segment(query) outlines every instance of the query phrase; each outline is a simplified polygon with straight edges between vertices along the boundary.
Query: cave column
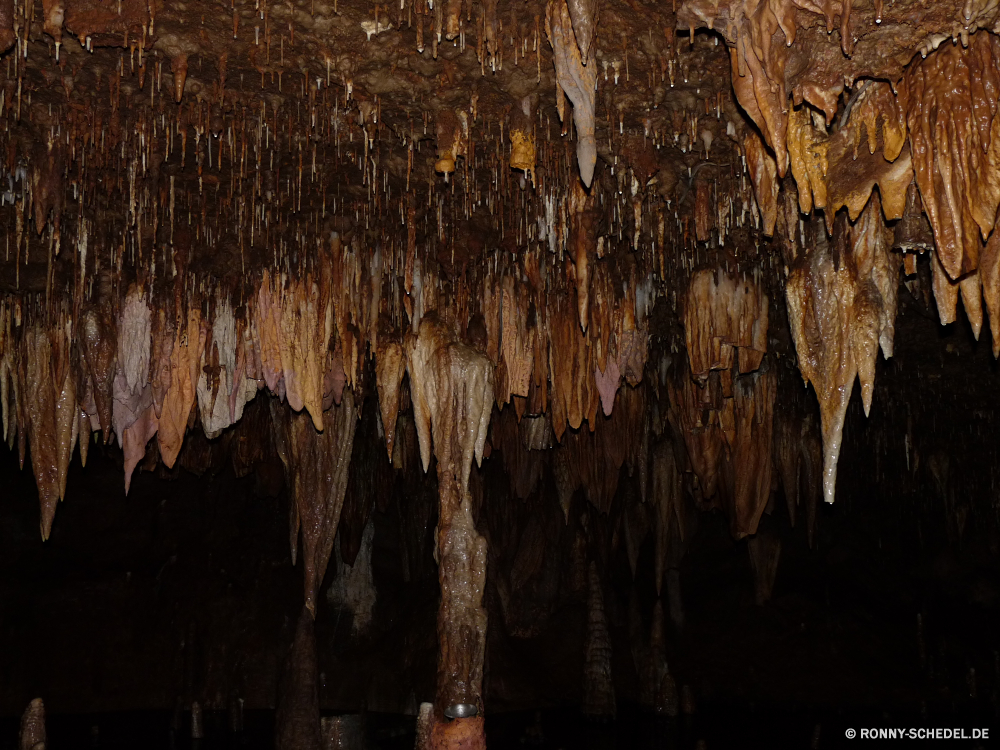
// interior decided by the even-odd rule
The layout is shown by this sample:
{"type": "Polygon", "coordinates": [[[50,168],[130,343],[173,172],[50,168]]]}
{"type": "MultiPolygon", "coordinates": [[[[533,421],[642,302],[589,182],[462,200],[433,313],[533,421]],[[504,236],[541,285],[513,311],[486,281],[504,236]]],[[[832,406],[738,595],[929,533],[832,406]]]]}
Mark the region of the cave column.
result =
{"type": "Polygon", "coordinates": [[[468,478],[473,454],[480,462],[493,400],[493,366],[486,356],[460,342],[442,321],[430,314],[422,320],[416,336],[411,336],[407,346],[407,362],[422,462],[426,472],[430,462],[431,438],[437,463],[439,508],[435,555],[438,565],[441,594],[437,627],[439,647],[437,685],[429,746],[435,750],[485,748],[482,693],[487,615],[482,603],[485,582],[487,551],[486,540],[476,532],[468,489],[468,478]],[[477,706],[477,717],[446,720],[445,709],[462,703],[477,706]]]}
{"type": "MultiPolygon", "coordinates": [[[[438,464],[439,499],[439,517],[435,549],[441,593],[437,625],[439,652],[435,712],[438,717],[447,707],[459,704],[475,704],[480,712],[479,716],[436,725],[432,737],[432,748],[452,747],[459,737],[482,736],[482,696],[487,614],[482,602],[485,583],[487,544],[485,538],[476,532],[467,487],[451,468],[455,464],[440,457],[446,451],[439,451],[438,464]]],[[[485,747],[484,740],[481,745],[460,745],[464,747],[485,747]]]]}

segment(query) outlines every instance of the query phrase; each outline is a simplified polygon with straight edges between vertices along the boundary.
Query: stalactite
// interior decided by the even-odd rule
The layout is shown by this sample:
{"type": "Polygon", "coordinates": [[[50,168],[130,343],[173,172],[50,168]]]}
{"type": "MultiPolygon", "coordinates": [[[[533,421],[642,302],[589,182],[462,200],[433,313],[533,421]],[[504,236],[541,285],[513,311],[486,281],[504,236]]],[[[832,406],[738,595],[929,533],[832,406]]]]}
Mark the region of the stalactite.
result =
{"type": "Polygon", "coordinates": [[[582,58],[587,59],[589,54],[590,47],[596,36],[598,17],[598,5],[597,0],[569,0],[567,4],[576,40],[580,50],[582,58]]]}
{"type": "Polygon", "coordinates": [[[350,612],[352,616],[352,633],[357,634],[366,633],[370,625],[377,595],[372,570],[372,562],[374,531],[374,522],[369,520],[364,529],[359,550],[352,563],[348,564],[341,559],[340,548],[340,537],[335,541],[334,558],[338,574],[326,594],[330,602],[350,612]]]}
{"type": "Polygon", "coordinates": [[[873,199],[861,221],[849,231],[845,216],[837,223],[832,243],[818,242],[792,269],[786,289],[789,317],[803,378],[814,385],[820,404],[824,450],[824,497],[828,503],[834,500],[837,467],[844,418],[856,375],[861,381],[862,397],[866,415],[870,407],[874,384],[874,364],[880,342],[885,356],[891,355],[898,274],[898,259],[891,259],[887,231],[881,221],[878,202],[873,199]],[[834,254],[839,258],[839,268],[834,263],[834,254]]]}
{"type": "Polygon", "coordinates": [[[438,115],[437,126],[438,159],[435,165],[435,171],[445,173],[455,172],[457,159],[465,156],[468,137],[468,121],[466,113],[462,111],[453,111],[449,109],[442,109],[438,115]]]}
{"type": "Polygon", "coordinates": [[[727,441],[731,457],[727,473],[727,495],[731,496],[730,526],[733,536],[738,539],[755,532],[770,495],[771,487],[771,466],[772,430],[777,378],[769,365],[748,376],[734,378],[733,389],[734,436],[727,441]]]}
{"type": "Polygon", "coordinates": [[[27,395],[27,410],[31,447],[32,466],[38,488],[41,511],[40,527],[43,541],[48,539],[60,494],[59,467],[57,455],[61,435],[58,430],[56,413],[60,392],[55,380],[52,343],[48,334],[41,326],[32,326],[25,334],[25,377],[21,385],[21,392],[27,395]]]}
{"type": "Polygon", "coordinates": [[[401,343],[390,339],[386,333],[379,336],[379,349],[376,354],[376,378],[381,419],[388,455],[391,462],[396,433],[396,426],[400,397],[400,388],[406,367],[405,352],[401,343]]]}
{"type": "MultiPolygon", "coordinates": [[[[589,52],[581,53],[582,46],[575,34],[570,12],[566,0],[550,0],[546,8],[546,30],[554,52],[553,57],[556,72],[557,84],[573,104],[573,118],[577,136],[577,159],[582,183],[589,188],[592,182],[596,165],[597,149],[595,133],[595,105],[597,82],[597,66],[594,46],[590,45],[589,52]]],[[[580,13],[582,25],[584,18],[592,18],[592,14],[580,13]]],[[[560,118],[563,119],[563,106],[559,107],[560,118]]],[[[580,2],[581,8],[588,3],[580,2]]]]}
{"type": "Polygon", "coordinates": [[[289,410],[272,401],[272,415],[276,448],[285,468],[293,500],[290,504],[290,541],[294,562],[300,529],[302,533],[302,551],[306,608],[315,616],[316,596],[332,552],[347,485],[349,465],[357,422],[353,391],[346,389],[341,405],[332,407],[327,413],[326,428],[320,433],[316,431],[308,414],[289,410]]]}
{"type": "Polygon", "coordinates": [[[189,304],[186,320],[179,318],[175,327],[176,337],[170,356],[170,384],[164,396],[159,421],[157,436],[161,459],[168,468],[173,466],[182,446],[190,415],[196,399],[196,384],[199,378],[199,368],[207,337],[207,332],[198,306],[189,304]]]}
{"type": "Polygon", "coordinates": [[[92,387],[91,393],[95,403],[105,444],[109,441],[112,432],[113,384],[117,363],[117,332],[108,306],[103,304],[85,312],[80,327],[80,341],[92,387]]]}
{"type": "Polygon", "coordinates": [[[5,52],[9,50],[14,44],[16,40],[14,29],[15,7],[15,0],[0,0],[0,51],[5,52]]]}
{"type": "Polygon", "coordinates": [[[774,159],[767,151],[759,136],[752,130],[747,133],[743,143],[744,154],[753,185],[763,231],[767,235],[773,235],[777,220],[777,199],[779,187],[778,170],[774,159]]]}

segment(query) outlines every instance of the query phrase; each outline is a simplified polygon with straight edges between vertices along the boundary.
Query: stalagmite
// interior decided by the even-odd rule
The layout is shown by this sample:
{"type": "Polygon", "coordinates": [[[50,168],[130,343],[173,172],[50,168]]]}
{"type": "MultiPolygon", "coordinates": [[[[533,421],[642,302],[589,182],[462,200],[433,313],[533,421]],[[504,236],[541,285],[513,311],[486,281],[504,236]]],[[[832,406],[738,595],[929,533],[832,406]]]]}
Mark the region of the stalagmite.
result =
{"type": "Polygon", "coordinates": [[[34,698],[22,714],[20,729],[19,750],[44,750],[46,746],[45,708],[41,698],[34,698]]]}
{"type": "MultiPolygon", "coordinates": [[[[465,718],[446,724],[440,722],[440,712],[452,704],[467,703],[482,707],[482,683],[486,628],[486,610],[481,606],[486,572],[486,541],[476,532],[467,485],[473,455],[481,463],[493,398],[493,369],[487,357],[459,342],[443,322],[428,313],[420,323],[416,334],[408,334],[406,359],[423,470],[429,469],[432,446],[437,463],[439,506],[436,554],[441,592],[438,620],[439,661],[432,747],[445,748],[452,733],[470,731],[462,728],[465,718]]],[[[470,747],[485,747],[485,738],[478,723],[470,747]]]]}
{"type": "Polygon", "coordinates": [[[616,713],[616,702],[611,670],[612,666],[611,662],[612,652],[601,582],[595,562],[591,560],[588,570],[588,589],[587,604],[588,612],[584,667],[583,701],[582,710],[585,715],[607,717],[614,717],[616,713]]]}
{"type": "Polygon", "coordinates": [[[293,640],[284,667],[278,705],[275,717],[275,747],[279,750],[321,750],[319,698],[317,688],[318,682],[317,649],[313,613],[304,606],[298,617],[293,640]]]}

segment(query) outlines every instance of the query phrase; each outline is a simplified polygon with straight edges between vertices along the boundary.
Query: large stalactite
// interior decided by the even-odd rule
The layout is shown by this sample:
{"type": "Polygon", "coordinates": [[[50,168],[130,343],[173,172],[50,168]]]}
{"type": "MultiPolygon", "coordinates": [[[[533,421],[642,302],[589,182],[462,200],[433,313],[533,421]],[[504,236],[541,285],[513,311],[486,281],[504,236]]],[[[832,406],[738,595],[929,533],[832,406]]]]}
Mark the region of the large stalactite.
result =
{"type": "Polygon", "coordinates": [[[301,529],[306,609],[315,614],[317,594],[331,556],[347,487],[349,467],[357,421],[352,389],[346,389],[341,404],[327,411],[327,425],[323,432],[317,432],[310,417],[304,413],[294,413],[272,401],[272,417],[275,427],[275,444],[287,472],[292,496],[289,525],[290,539],[294,561],[301,529]]]}

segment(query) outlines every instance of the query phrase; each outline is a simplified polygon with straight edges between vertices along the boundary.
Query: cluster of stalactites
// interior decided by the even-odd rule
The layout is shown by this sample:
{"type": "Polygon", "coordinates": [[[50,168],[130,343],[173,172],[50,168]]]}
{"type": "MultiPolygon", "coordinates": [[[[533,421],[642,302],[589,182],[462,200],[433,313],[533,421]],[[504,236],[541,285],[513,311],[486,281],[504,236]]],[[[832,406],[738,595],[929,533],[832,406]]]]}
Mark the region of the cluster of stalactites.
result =
{"type": "Polygon", "coordinates": [[[880,345],[885,358],[892,354],[900,260],[891,250],[891,234],[882,220],[880,204],[876,194],[852,227],[843,215],[835,224],[833,237],[828,240],[823,228],[815,232],[816,241],[794,259],[786,287],[786,298],[790,325],[803,378],[813,385],[819,402],[824,450],[823,486],[826,502],[834,502],[837,466],[845,416],[856,376],[860,381],[862,399],[866,415],[870,408],[874,387],[875,365],[880,345]]]}
{"type": "MultiPolygon", "coordinates": [[[[839,122],[831,129],[833,110],[823,107],[825,119],[806,105],[791,107],[782,90],[774,103],[775,88],[757,88],[758,73],[771,70],[765,63],[773,53],[742,32],[734,56],[733,76],[738,98],[764,134],[768,149],[754,131],[745,136],[744,151],[766,232],[782,234],[790,274],[787,286],[789,315],[803,378],[813,384],[820,402],[824,450],[824,496],[833,501],[842,424],[855,375],[859,376],[866,414],[870,408],[877,351],[891,357],[899,267],[905,256],[906,273],[916,273],[915,253],[928,249],[928,243],[910,236],[926,216],[933,233],[932,286],[942,324],[954,322],[959,296],[977,339],[983,322],[983,301],[996,330],[1000,319],[1000,240],[994,230],[1000,196],[1000,120],[997,116],[1000,81],[1000,37],[985,31],[971,35],[963,44],[946,44],[910,64],[899,82],[859,81],[839,122]],[[822,209],[826,224],[824,236],[805,227],[799,215],[822,209]],[[779,181],[788,161],[798,197],[781,197],[779,181]],[[851,223],[834,221],[843,207],[851,223]],[[886,222],[899,220],[893,238],[886,222]]],[[[994,354],[1000,352],[1000,332],[993,330],[994,354]]]]}
{"type": "Polygon", "coordinates": [[[728,373],[732,368],[735,354],[740,374],[746,374],[758,368],[767,349],[768,311],[768,297],[755,279],[743,279],[732,276],[720,269],[702,269],[691,278],[685,299],[684,314],[685,339],[692,376],[703,383],[713,369],[728,373]]]}
{"type": "Polygon", "coordinates": [[[85,461],[91,431],[115,438],[124,451],[126,492],[138,464],[175,466],[187,431],[199,423],[210,439],[240,420],[246,405],[264,388],[310,418],[313,432],[324,430],[331,405],[339,404],[346,388],[357,386],[366,356],[374,358],[380,413],[388,455],[392,456],[403,375],[412,363],[402,335],[403,307],[418,324],[430,312],[485,355],[494,383],[489,403],[513,404],[518,416],[547,414],[557,440],[588,419],[593,430],[599,409],[611,415],[620,386],[640,382],[646,361],[645,302],[640,300],[633,268],[622,293],[619,270],[606,259],[590,266],[586,333],[579,324],[579,279],[570,274],[544,282],[544,257],[526,252],[527,275],[480,276],[481,291],[447,294],[430,264],[424,270],[416,258],[407,291],[388,281],[378,253],[365,261],[362,250],[333,237],[317,272],[288,275],[264,272],[240,306],[222,289],[202,291],[180,275],[165,299],[142,282],[133,283],[117,301],[106,283],[75,317],[69,301],[51,307],[16,297],[6,297],[0,310],[0,396],[3,403],[4,436],[24,452],[29,441],[42,504],[42,534],[47,538],[58,500],[65,495],[66,472],[77,442],[85,461]]]}
{"type": "Polygon", "coordinates": [[[1000,353],[1000,239],[994,229],[1000,198],[1000,119],[997,112],[1000,87],[1000,36],[981,31],[970,38],[968,45],[943,45],[924,59],[915,61],[906,72],[900,94],[907,98],[907,122],[913,154],[914,173],[922,205],[932,226],[936,251],[932,260],[932,285],[942,325],[954,321],[959,295],[977,339],[983,322],[982,300],[984,296],[991,323],[994,356],[1000,353]]]}
{"type": "Polygon", "coordinates": [[[738,538],[754,533],[770,494],[772,419],[777,377],[764,359],[767,344],[768,298],[755,278],[735,278],[720,269],[706,269],[692,276],[685,298],[684,319],[689,365],[681,368],[681,375],[670,384],[671,417],[684,440],[691,465],[699,481],[698,490],[704,500],[720,504],[729,513],[732,534],[738,538]]]}
{"type": "MultiPolygon", "coordinates": [[[[775,155],[777,174],[784,177],[790,157],[786,147],[786,135],[788,128],[789,92],[786,85],[785,70],[789,48],[796,40],[796,11],[803,10],[824,15],[828,30],[833,30],[835,20],[839,19],[841,45],[845,55],[850,55],[853,45],[850,19],[852,3],[847,0],[827,0],[820,6],[798,0],[779,0],[771,2],[758,2],[754,0],[738,0],[729,4],[729,25],[724,32],[735,44],[730,50],[733,87],[740,104],[759,129],[775,155]]],[[[809,86],[799,94],[815,106],[832,118],[840,91],[825,92],[809,86]]],[[[718,3],[709,4],[695,1],[686,3],[684,13],[711,28],[715,25],[720,8],[718,3]]]]}

